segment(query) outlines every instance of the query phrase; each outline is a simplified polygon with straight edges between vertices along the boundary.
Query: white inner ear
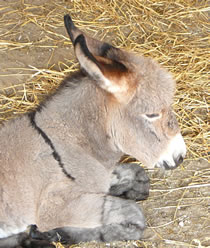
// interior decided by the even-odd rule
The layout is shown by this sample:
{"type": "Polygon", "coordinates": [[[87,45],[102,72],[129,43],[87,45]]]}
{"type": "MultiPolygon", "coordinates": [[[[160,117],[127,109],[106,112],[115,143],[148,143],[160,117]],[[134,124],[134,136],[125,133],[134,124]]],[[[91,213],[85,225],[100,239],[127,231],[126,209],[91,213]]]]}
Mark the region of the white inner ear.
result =
{"type": "Polygon", "coordinates": [[[121,79],[121,81],[120,85],[118,85],[115,83],[111,81],[105,77],[103,75],[103,81],[104,85],[103,83],[102,88],[108,91],[109,92],[114,94],[119,93],[125,92],[127,89],[127,87],[126,82],[122,82],[123,79],[121,79]]]}
{"type": "Polygon", "coordinates": [[[99,67],[92,61],[85,56],[80,49],[79,45],[78,47],[76,47],[75,51],[81,67],[91,76],[96,80],[98,80],[100,81],[99,86],[105,90],[116,95],[116,94],[124,92],[128,91],[127,90],[127,84],[124,78],[119,79],[121,80],[120,85],[116,84],[115,82],[110,80],[104,76],[99,67]]]}
{"type": "Polygon", "coordinates": [[[98,65],[86,56],[82,51],[79,44],[77,44],[75,48],[75,52],[80,64],[80,65],[93,79],[97,81],[98,86],[99,86],[108,92],[112,93],[116,97],[120,100],[121,100],[123,94],[121,93],[126,93],[128,90],[128,86],[125,78],[122,77],[118,80],[120,80],[119,84],[118,84],[113,80],[108,79],[102,72],[98,65]]]}

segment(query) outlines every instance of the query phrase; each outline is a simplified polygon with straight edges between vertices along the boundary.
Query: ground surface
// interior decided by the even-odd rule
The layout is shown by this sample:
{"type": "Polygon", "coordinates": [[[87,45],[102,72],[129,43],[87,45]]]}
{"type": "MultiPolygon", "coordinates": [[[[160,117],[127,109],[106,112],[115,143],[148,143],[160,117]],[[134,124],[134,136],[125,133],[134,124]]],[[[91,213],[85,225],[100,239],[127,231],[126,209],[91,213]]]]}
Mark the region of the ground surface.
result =
{"type": "MultiPolygon", "coordinates": [[[[135,41],[134,35],[131,31],[134,24],[124,24],[123,28],[118,29],[112,19],[108,18],[109,13],[104,12],[98,13],[98,22],[106,22],[102,30],[98,27],[91,24],[91,14],[89,17],[87,8],[94,13],[94,5],[83,5],[81,1],[59,1],[42,0],[28,1],[20,1],[0,0],[0,88],[4,88],[10,85],[14,85],[21,84],[33,81],[35,75],[42,75],[44,69],[49,69],[49,74],[56,74],[56,80],[62,79],[74,65],[72,61],[74,55],[62,23],[63,14],[73,12],[74,16],[80,24],[83,23],[87,30],[98,35],[102,38],[105,37],[109,41],[113,40],[118,45],[132,48],[132,43],[126,42],[129,37],[135,41]],[[119,32],[125,32],[127,40],[121,40],[120,36],[114,36],[119,32]],[[77,15],[81,16],[87,14],[84,23],[77,15]]],[[[140,203],[146,215],[148,228],[145,232],[143,241],[127,242],[117,242],[113,244],[83,244],[74,247],[164,247],[210,247],[210,168],[205,151],[205,159],[198,158],[199,156],[194,153],[190,154],[182,166],[176,170],[164,172],[159,170],[149,171],[151,182],[151,191],[149,199],[140,203]],[[192,154],[195,154],[194,159],[192,154]]],[[[11,103],[9,103],[6,108],[0,108],[0,118],[4,119],[8,116],[13,115],[17,112],[26,111],[11,111],[11,103]]],[[[25,106],[31,106],[24,91],[26,86],[21,87],[25,106]]],[[[116,15],[123,17],[123,8],[119,9],[119,6],[115,6],[115,0],[111,8],[117,8],[116,15]]],[[[134,3],[140,8],[144,8],[135,1],[131,1],[130,5],[125,6],[127,13],[134,3]]],[[[16,102],[15,109],[17,110],[22,103],[16,102]]],[[[193,138],[186,132],[185,140],[193,138]]],[[[201,144],[195,143],[197,149],[202,149],[201,144]]],[[[106,1],[96,1],[98,5],[106,3],[106,1]]],[[[203,120],[199,115],[200,121],[205,120],[206,111],[204,112],[203,120]]],[[[1,103],[5,105],[7,99],[5,97],[1,103]]],[[[170,61],[167,66],[173,66],[170,61]]],[[[13,97],[16,91],[9,95],[13,97]]],[[[164,8],[161,4],[157,8],[164,8]]],[[[36,83],[36,88],[40,85],[36,83]]],[[[151,4],[150,0],[147,4],[151,4]]],[[[117,18],[116,22],[120,22],[117,18]]]]}

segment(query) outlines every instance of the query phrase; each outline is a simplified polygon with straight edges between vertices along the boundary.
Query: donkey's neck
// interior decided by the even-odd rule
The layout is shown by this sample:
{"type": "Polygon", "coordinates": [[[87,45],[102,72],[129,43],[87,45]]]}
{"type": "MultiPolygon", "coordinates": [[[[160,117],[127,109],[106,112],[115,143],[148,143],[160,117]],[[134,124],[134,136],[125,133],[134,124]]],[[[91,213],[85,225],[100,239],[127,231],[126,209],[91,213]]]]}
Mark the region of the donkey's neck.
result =
{"type": "Polygon", "coordinates": [[[79,146],[87,153],[99,161],[107,166],[113,166],[120,158],[122,154],[121,152],[117,150],[107,132],[107,120],[109,113],[109,106],[107,106],[107,101],[105,92],[98,88],[83,75],[83,78],[67,79],[63,86],[45,105],[41,112],[37,114],[37,120],[55,142],[60,143],[62,142],[66,146],[74,144],[79,146]],[[82,83],[79,83],[81,79],[82,83]]]}

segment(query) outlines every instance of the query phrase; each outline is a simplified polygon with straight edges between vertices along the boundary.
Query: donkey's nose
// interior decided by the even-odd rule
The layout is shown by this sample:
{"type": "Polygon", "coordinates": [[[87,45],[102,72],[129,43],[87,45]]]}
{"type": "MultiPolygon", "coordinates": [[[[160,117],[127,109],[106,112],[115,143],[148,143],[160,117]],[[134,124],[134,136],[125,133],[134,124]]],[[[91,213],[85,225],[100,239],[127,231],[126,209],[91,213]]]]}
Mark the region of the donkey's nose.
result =
{"type": "Polygon", "coordinates": [[[178,158],[174,159],[174,161],[175,162],[171,163],[167,161],[163,161],[160,167],[162,167],[167,170],[171,170],[176,168],[178,166],[183,162],[184,158],[181,154],[178,158]]]}

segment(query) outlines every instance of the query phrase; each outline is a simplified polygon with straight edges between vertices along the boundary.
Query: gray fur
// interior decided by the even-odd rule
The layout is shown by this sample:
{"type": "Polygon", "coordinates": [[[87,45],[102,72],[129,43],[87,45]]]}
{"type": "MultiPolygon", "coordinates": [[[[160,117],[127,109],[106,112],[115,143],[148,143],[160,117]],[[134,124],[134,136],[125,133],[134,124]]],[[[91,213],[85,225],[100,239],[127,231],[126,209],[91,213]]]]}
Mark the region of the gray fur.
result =
{"type": "MultiPolygon", "coordinates": [[[[123,199],[115,196],[120,196],[132,199],[144,199],[148,194],[149,184],[148,179],[143,170],[135,165],[120,165],[116,163],[124,153],[129,154],[141,161],[148,167],[163,166],[170,168],[174,168],[185,154],[185,148],[175,116],[172,112],[171,105],[175,87],[174,82],[170,74],[151,59],[125,52],[84,35],[73,25],[71,37],[75,47],[75,52],[83,71],[69,77],[65,79],[57,93],[52,96],[35,112],[8,122],[0,130],[0,164],[1,168],[0,179],[0,239],[0,247],[4,246],[8,236],[7,247],[13,247],[22,242],[23,247],[33,247],[34,242],[41,247],[49,247],[40,240],[40,244],[26,239],[27,243],[20,240],[15,234],[24,232],[28,226],[33,224],[37,225],[40,232],[45,232],[49,234],[49,241],[53,240],[59,232],[65,236],[70,243],[93,240],[102,241],[108,241],[130,239],[141,239],[145,223],[142,211],[134,201],[123,199]],[[160,114],[159,118],[154,120],[146,115],[156,113],[160,114]]],[[[66,24],[69,20],[67,15],[66,24]]]]}

